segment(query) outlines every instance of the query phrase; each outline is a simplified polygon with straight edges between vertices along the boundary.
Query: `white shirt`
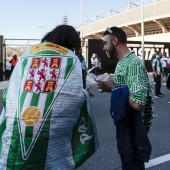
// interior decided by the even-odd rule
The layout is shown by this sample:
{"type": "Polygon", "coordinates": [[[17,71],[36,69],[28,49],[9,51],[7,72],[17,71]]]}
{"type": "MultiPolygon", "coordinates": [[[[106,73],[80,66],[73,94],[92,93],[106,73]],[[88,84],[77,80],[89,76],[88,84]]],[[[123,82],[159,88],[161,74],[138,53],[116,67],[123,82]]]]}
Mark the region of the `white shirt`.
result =
{"type": "Polygon", "coordinates": [[[168,58],[168,63],[170,63],[170,58],[168,58]]]}
{"type": "MultiPolygon", "coordinates": [[[[154,69],[158,72],[156,73],[160,73],[160,67],[159,62],[157,58],[155,58],[152,63],[152,66],[157,67],[154,69]]],[[[163,66],[161,59],[160,61],[163,66]]]]}
{"type": "Polygon", "coordinates": [[[95,58],[94,63],[95,67],[100,67],[100,64],[98,58],[95,58]]]}
{"type": "Polygon", "coordinates": [[[168,63],[168,58],[163,56],[161,59],[162,65],[162,67],[166,67],[167,61],[168,63]]]}

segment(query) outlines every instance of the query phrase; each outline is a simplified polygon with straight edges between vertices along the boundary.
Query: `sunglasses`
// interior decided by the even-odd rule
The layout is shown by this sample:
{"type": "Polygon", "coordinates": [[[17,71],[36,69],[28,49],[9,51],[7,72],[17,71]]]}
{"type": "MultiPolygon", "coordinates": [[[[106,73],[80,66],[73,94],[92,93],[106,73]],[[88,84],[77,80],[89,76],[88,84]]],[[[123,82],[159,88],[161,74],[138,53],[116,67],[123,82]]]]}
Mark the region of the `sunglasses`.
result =
{"type": "Polygon", "coordinates": [[[114,32],[109,28],[108,28],[105,30],[111,34],[114,32]]]}
{"type": "Polygon", "coordinates": [[[115,35],[115,31],[114,34],[113,31],[109,28],[106,29],[106,30],[109,34],[113,34],[117,39],[119,39],[119,37],[116,33],[115,35]]]}

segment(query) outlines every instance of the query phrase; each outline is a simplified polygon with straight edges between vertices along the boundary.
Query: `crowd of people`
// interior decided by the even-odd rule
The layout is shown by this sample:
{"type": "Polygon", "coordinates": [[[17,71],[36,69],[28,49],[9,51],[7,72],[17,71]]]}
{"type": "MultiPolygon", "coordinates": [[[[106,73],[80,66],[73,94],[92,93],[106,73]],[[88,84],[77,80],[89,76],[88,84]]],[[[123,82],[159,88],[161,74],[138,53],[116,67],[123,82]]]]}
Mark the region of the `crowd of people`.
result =
{"type": "MultiPolygon", "coordinates": [[[[40,44],[33,46],[27,53],[22,55],[15,66],[7,88],[3,94],[4,106],[0,119],[0,139],[1,143],[0,154],[0,169],[45,169],[58,170],[65,169],[72,170],[82,165],[89,157],[95,153],[98,148],[98,139],[95,122],[90,102],[90,97],[93,96],[86,84],[87,68],[82,52],[80,38],[76,31],[72,26],[66,25],[60,25],[45,35],[40,44]]],[[[125,33],[120,27],[112,27],[106,29],[103,36],[104,50],[111,59],[117,59],[118,61],[114,75],[113,80],[103,81],[97,79],[97,85],[101,92],[109,92],[111,95],[110,113],[116,128],[116,133],[117,147],[122,165],[122,170],[145,170],[145,162],[149,161],[152,149],[148,134],[154,118],[153,107],[153,88],[148,76],[146,68],[136,54],[127,47],[127,38],[125,33]]],[[[157,98],[161,96],[161,74],[164,73],[164,83],[166,83],[168,74],[167,63],[169,63],[165,52],[163,58],[161,52],[156,52],[152,60],[155,85],[155,95],[157,98]]],[[[101,64],[100,58],[95,52],[91,58],[91,63],[95,70],[95,74],[98,75],[101,64]]]]}

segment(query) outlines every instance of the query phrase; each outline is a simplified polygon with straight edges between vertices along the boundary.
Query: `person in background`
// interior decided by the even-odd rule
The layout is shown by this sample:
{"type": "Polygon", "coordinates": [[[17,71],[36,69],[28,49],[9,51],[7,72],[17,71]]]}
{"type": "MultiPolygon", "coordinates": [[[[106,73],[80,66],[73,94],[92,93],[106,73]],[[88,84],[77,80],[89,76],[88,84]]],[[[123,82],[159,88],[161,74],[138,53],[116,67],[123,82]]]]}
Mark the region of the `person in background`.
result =
{"type": "Polygon", "coordinates": [[[95,63],[94,60],[95,62],[96,53],[93,53],[91,59],[91,67],[95,67],[95,63]]]}
{"type": "Polygon", "coordinates": [[[122,170],[145,170],[144,162],[148,162],[151,152],[151,145],[148,138],[147,133],[148,133],[154,117],[153,112],[153,101],[152,94],[153,90],[145,67],[142,62],[136,54],[127,47],[127,38],[125,32],[121,28],[115,27],[105,29],[103,41],[104,45],[103,49],[108,55],[112,59],[118,58],[118,61],[114,75],[113,80],[103,81],[98,81],[97,85],[102,91],[100,92],[108,92],[112,93],[111,98],[111,103],[110,112],[114,122],[116,126],[116,135],[118,151],[121,159],[122,165],[122,170]]]}
{"type": "Polygon", "coordinates": [[[167,69],[168,62],[168,58],[166,52],[163,52],[163,55],[161,59],[163,70],[163,85],[166,85],[168,73],[168,67],[167,69]]]}
{"type": "MultiPolygon", "coordinates": [[[[169,74],[167,79],[167,83],[166,86],[169,91],[170,89],[170,74],[169,74]]],[[[168,102],[169,104],[170,102],[170,101],[168,102]]]]}
{"type": "MultiPolygon", "coordinates": [[[[155,51],[155,52],[152,57],[151,60],[151,67],[153,62],[153,61],[156,57],[156,55],[158,51],[155,51]]],[[[155,78],[153,70],[152,72],[152,83],[156,84],[155,83],[155,78]]]]}
{"type": "Polygon", "coordinates": [[[162,52],[160,51],[158,51],[156,55],[156,58],[153,60],[152,65],[153,70],[155,78],[156,83],[155,86],[155,98],[159,98],[163,96],[163,94],[161,92],[161,77],[163,72],[162,61],[161,62],[162,52]]]}
{"type": "Polygon", "coordinates": [[[14,68],[18,61],[17,56],[18,55],[13,55],[12,59],[8,62],[11,63],[11,73],[12,73],[14,68]]]}
{"type": "Polygon", "coordinates": [[[77,168],[83,164],[98,148],[98,140],[95,122],[90,105],[89,93],[83,88],[82,73],[82,68],[78,58],[75,54],[74,50],[79,51],[81,47],[81,43],[80,38],[76,31],[72,26],[66,25],[59,25],[48,33],[46,34],[41,43],[31,47],[32,48],[21,56],[10,78],[9,84],[3,94],[4,106],[0,118],[0,169],[37,170],[72,170],[77,168]]]}
{"type": "Polygon", "coordinates": [[[98,55],[99,54],[93,53],[91,59],[91,64],[93,68],[94,66],[94,73],[97,77],[98,76],[100,67],[100,63],[98,55]]]}
{"type": "Polygon", "coordinates": [[[87,65],[85,60],[82,54],[82,49],[78,50],[80,51],[75,52],[79,59],[81,63],[82,68],[82,72],[83,84],[83,88],[86,89],[86,84],[87,70],[87,65]]]}
{"type": "Polygon", "coordinates": [[[98,54],[95,54],[95,61],[94,59],[95,65],[95,75],[98,76],[99,75],[100,63],[99,57],[98,54]]]}
{"type": "Polygon", "coordinates": [[[168,57],[167,66],[168,74],[170,74],[170,57],[168,57]]]}

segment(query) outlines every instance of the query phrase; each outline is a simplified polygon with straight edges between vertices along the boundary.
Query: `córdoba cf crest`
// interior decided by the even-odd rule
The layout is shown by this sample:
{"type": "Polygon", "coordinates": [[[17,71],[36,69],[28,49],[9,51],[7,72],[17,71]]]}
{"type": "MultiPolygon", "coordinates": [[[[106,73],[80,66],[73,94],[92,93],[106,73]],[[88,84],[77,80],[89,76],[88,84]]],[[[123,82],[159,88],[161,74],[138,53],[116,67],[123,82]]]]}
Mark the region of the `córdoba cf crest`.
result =
{"type": "MultiPolygon", "coordinates": [[[[29,156],[36,142],[47,119],[51,112],[52,106],[57,97],[65,83],[70,73],[73,68],[77,58],[63,56],[59,55],[50,56],[46,55],[41,56],[23,57],[22,60],[22,74],[20,88],[19,106],[17,112],[18,121],[18,125],[20,133],[20,138],[21,144],[22,156],[25,161],[29,156]]],[[[49,126],[45,128],[50,128],[49,126]]],[[[47,133],[43,135],[48,135],[47,133]]]]}

